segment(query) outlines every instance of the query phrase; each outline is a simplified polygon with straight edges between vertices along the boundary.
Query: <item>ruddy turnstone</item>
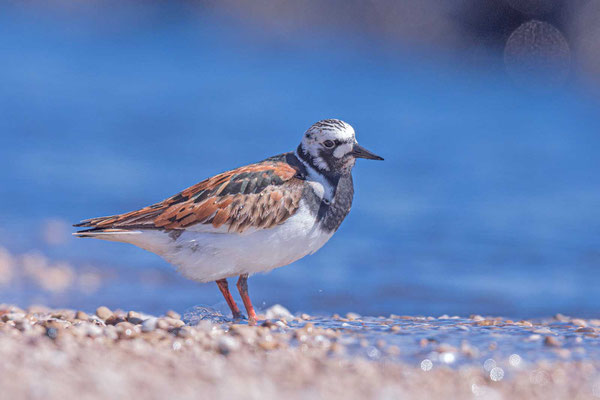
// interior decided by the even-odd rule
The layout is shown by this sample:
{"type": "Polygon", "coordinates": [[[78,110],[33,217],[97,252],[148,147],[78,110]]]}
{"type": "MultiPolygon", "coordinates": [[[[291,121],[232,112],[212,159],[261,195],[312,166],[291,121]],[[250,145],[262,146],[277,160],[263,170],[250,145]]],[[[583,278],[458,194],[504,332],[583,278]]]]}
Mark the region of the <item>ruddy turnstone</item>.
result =
{"type": "Polygon", "coordinates": [[[172,264],[186,277],[201,282],[216,281],[235,318],[242,318],[241,313],[228,288],[227,277],[240,276],[237,285],[251,324],[256,322],[256,315],[248,294],[247,281],[249,275],[287,265],[318,250],[329,240],[350,211],[354,192],[351,172],[357,158],[384,160],[357,144],[354,128],[338,119],[326,119],[313,124],[305,133],[300,144],[294,152],[285,153],[211,177],[163,201],[138,210],[118,215],[88,219],[73,226],[89,228],[75,233],[77,237],[88,237],[129,243],[159,255],[172,264]]]}

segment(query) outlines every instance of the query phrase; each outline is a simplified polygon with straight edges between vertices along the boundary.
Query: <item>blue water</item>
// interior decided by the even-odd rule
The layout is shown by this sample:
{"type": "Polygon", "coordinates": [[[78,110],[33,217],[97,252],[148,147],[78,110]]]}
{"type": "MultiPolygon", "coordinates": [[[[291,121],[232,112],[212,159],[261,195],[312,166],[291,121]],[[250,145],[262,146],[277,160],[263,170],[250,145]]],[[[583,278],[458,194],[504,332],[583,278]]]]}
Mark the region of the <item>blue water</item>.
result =
{"type": "Polygon", "coordinates": [[[215,285],[199,285],[179,278],[163,260],[130,245],[68,238],[56,246],[40,240],[43,222],[52,217],[71,223],[85,218],[128,211],[158,201],[213,174],[295,148],[305,128],[321,118],[334,117],[353,123],[361,144],[386,158],[386,162],[359,162],[354,172],[356,193],[353,210],[331,241],[321,251],[290,266],[250,279],[250,291],[260,309],[279,302],[294,312],[441,315],[495,314],[514,318],[563,314],[600,317],[600,173],[600,124],[599,101],[573,83],[563,90],[540,91],[515,88],[492,52],[477,69],[440,53],[361,38],[351,32],[311,32],[292,38],[268,35],[255,26],[182,6],[124,7],[57,12],[0,7],[0,245],[17,254],[38,250],[53,260],[66,260],[75,265],[91,264],[111,271],[111,277],[96,293],[67,292],[57,297],[26,285],[0,289],[0,302],[45,302],[57,306],[92,308],[100,304],[156,312],[202,304],[224,306],[215,285]],[[149,270],[161,279],[140,279],[149,270]]]}

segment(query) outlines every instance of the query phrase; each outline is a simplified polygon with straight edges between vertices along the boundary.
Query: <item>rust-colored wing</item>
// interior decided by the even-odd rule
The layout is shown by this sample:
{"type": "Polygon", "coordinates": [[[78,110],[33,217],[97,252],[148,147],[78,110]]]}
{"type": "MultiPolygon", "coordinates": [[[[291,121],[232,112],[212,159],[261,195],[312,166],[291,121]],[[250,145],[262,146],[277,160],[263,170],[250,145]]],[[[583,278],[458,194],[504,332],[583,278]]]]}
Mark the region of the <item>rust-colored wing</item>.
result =
{"type": "Polygon", "coordinates": [[[280,159],[270,159],[226,172],[205,180],[163,201],[139,210],[119,215],[89,219],[74,226],[92,228],[85,231],[93,231],[113,229],[156,229],[177,230],[186,228],[196,224],[211,224],[213,228],[227,227],[229,232],[242,232],[249,227],[258,228],[269,228],[281,223],[295,213],[299,206],[303,188],[299,169],[285,161],[285,157],[280,159]]]}

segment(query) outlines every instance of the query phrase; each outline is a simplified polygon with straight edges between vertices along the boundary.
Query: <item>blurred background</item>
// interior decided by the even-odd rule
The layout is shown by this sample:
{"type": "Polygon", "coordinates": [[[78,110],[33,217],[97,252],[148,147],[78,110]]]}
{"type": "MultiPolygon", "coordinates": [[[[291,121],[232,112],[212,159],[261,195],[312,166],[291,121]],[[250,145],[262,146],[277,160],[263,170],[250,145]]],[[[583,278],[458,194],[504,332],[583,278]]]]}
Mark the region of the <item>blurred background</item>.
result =
{"type": "Polygon", "coordinates": [[[25,306],[34,303],[91,310],[100,305],[156,313],[204,305],[227,311],[216,285],[188,282],[157,256],[130,245],[72,238],[70,225],[82,219],[128,211],[159,201],[213,174],[295,148],[306,128],[321,118],[340,118],[354,125],[361,144],[386,158],[385,163],[359,162],[354,172],[356,192],[352,213],[329,243],[321,251],[292,265],[251,279],[250,291],[259,310],[279,302],[294,312],[433,315],[478,313],[514,317],[541,317],[561,313],[589,317],[600,317],[600,111],[600,1],[593,0],[456,0],[218,1],[3,1],[0,13],[0,301],[25,306]]]}

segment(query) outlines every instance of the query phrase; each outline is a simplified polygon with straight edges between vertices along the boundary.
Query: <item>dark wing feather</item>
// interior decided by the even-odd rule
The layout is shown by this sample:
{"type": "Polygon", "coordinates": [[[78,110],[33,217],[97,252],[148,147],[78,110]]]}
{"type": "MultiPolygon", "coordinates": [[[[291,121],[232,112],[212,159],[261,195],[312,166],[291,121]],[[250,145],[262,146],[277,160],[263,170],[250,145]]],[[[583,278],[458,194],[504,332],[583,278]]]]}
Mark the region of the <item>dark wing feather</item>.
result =
{"type": "Polygon", "coordinates": [[[271,159],[229,171],[205,180],[163,201],[136,211],[118,215],[89,219],[74,226],[91,228],[86,231],[94,231],[110,229],[163,229],[172,230],[183,229],[196,224],[211,224],[216,228],[227,226],[229,231],[242,232],[249,227],[258,228],[269,228],[281,223],[295,213],[299,206],[303,190],[302,181],[297,178],[300,172],[297,167],[282,160],[271,159]]]}

